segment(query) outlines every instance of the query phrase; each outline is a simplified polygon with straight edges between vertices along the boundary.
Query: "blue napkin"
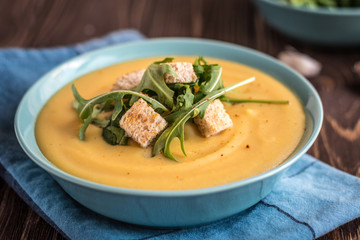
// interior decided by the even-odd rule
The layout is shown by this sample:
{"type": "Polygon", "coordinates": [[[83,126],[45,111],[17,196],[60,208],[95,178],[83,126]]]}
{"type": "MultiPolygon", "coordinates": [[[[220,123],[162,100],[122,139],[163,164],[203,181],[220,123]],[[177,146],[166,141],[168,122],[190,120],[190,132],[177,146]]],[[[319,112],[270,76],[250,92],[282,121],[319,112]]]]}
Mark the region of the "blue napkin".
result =
{"type": "Polygon", "coordinates": [[[14,132],[13,122],[16,109],[21,98],[27,89],[39,78],[48,71],[64,61],[87,51],[113,44],[144,39],[142,35],[132,29],[113,33],[102,38],[68,47],[37,49],[20,49],[12,48],[0,50],[0,174],[5,180],[19,195],[29,205],[52,226],[66,237],[72,239],[228,239],[312,239],[320,236],[345,223],[360,216],[360,179],[335,169],[319,161],[308,155],[304,156],[291,167],[267,197],[251,208],[233,216],[210,224],[192,228],[170,229],[150,229],[113,220],[99,215],[85,208],[70,198],[48,174],[34,164],[25,154],[17,142],[14,132]]]}

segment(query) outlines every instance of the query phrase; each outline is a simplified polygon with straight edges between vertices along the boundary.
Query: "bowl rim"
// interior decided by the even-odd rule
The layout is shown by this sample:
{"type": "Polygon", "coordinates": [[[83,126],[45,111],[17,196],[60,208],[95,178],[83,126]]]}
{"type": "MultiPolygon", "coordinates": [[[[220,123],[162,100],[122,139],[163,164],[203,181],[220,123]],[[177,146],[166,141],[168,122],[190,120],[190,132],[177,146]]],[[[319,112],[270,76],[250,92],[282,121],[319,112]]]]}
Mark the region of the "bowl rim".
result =
{"type": "Polygon", "coordinates": [[[133,196],[160,197],[183,197],[198,196],[227,191],[247,185],[261,180],[276,174],[284,170],[297,161],[300,157],[304,155],[314,142],[319,134],[323,120],[323,109],[321,100],[317,92],[310,82],[301,75],[286,65],[282,63],[275,58],[259,51],[246,47],[232,43],[216,40],[194,38],[178,37],[168,37],[164,38],[155,38],[132,42],[118,44],[93,50],[70,59],[55,67],[40,78],[30,87],[22,98],[17,108],[14,120],[15,133],[20,145],[25,152],[32,160],[36,164],[53,175],[61,179],[83,187],[103,192],[133,196]],[[289,159],[285,159],[280,165],[265,172],[248,178],[225,184],[209,187],[185,190],[152,190],[134,189],[112,186],[98,183],[83,179],[70,174],[58,168],[54,165],[39,160],[26,143],[19,126],[21,120],[19,116],[22,108],[26,102],[31,93],[44,82],[52,74],[71,62],[96,55],[104,51],[108,51],[112,49],[131,47],[140,44],[157,43],[169,43],[184,42],[192,44],[199,43],[203,43],[216,46],[235,48],[242,51],[270,61],[274,64],[286,69],[299,78],[311,92],[315,98],[319,108],[318,119],[314,121],[313,126],[317,126],[310,135],[309,139],[305,145],[289,159]]]}
{"type": "Polygon", "coordinates": [[[347,7],[332,7],[334,8],[320,7],[312,8],[300,7],[292,6],[294,5],[284,3],[277,0],[255,0],[259,2],[264,2],[273,6],[283,8],[283,9],[301,13],[313,14],[317,14],[327,16],[359,16],[360,18],[360,7],[355,7],[351,8],[347,7]]]}

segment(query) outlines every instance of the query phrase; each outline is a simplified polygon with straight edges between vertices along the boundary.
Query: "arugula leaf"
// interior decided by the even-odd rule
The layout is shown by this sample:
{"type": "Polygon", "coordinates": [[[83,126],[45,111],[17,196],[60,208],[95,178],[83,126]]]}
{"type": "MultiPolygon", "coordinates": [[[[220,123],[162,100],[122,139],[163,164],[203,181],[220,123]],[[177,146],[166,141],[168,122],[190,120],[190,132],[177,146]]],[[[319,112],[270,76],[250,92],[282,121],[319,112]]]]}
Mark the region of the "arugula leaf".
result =
{"type": "Polygon", "coordinates": [[[199,88],[195,96],[195,102],[199,101],[202,98],[211,92],[219,89],[224,87],[221,77],[222,73],[222,67],[217,64],[208,65],[204,58],[202,57],[197,57],[193,64],[193,68],[195,73],[198,77],[198,82],[199,88]]]}
{"type": "Polygon", "coordinates": [[[112,127],[111,125],[104,128],[103,129],[103,137],[106,142],[112,145],[119,145],[117,144],[123,145],[127,145],[127,143],[128,137],[127,137],[125,132],[122,128],[113,126],[112,127]]]}
{"type": "Polygon", "coordinates": [[[165,116],[165,119],[166,121],[171,123],[171,122],[175,121],[175,119],[182,115],[182,111],[186,110],[193,106],[194,100],[194,96],[192,93],[191,89],[188,87],[187,87],[182,95],[178,95],[177,99],[177,103],[170,115],[165,116]]]}
{"type": "Polygon", "coordinates": [[[123,103],[122,98],[115,98],[115,104],[114,111],[111,117],[111,120],[114,121],[119,115],[122,112],[123,108],[123,103]]]}
{"type": "Polygon", "coordinates": [[[80,140],[84,140],[85,136],[85,132],[93,120],[92,116],[90,114],[88,117],[83,120],[83,123],[81,127],[80,128],[78,135],[80,140]]]}
{"type": "Polygon", "coordinates": [[[91,115],[92,113],[92,109],[85,108],[85,106],[87,102],[88,101],[81,97],[74,85],[72,85],[72,89],[73,95],[75,99],[74,103],[73,101],[73,106],[77,111],[77,112],[80,116],[80,112],[83,112],[83,116],[85,117],[80,118],[83,120],[87,118],[87,116],[91,115]]]}
{"type": "Polygon", "coordinates": [[[285,100],[284,101],[280,100],[273,100],[255,99],[242,99],[232,98],[224,96],[223,95],[220,99],[221,101],[230,103],[234,104],[235,103],[257,103],[274,104],[289,104],[289,101],[285,100]]]}
{"type": "Polygon", "coordinates": [[[207,63],[203,56],[198,56],[195,60],[193,64],[194,65],[201,65],[202,62],[204,64],[207,65],[207,63]]]}
{"type": "MultiPolygon", "coordinates": [[[[123,104],[121,98],[120,100],[121,104],[120,105],[118,105],[118,110],[116,110],[116,106],[115,107],[113,114],[107,119],[108,123],[107,125],[102,127],[103,133],[102,135],[104,140],[108,143],[112,145],[127,145],[128,139],[129,138],[126,134],[125,130],[120,127],[120,120],[127,110],[127,105],[123,104]],[[120,106],[121,105],[121,109],[120,111],[120,106]]],[[[116,101],[115,100],[115,105],[116,105],[116,101]]]]}
{"type": "Polygon", "coordinates": [[[83,123],[79,131],[79,139],[84,141],[85,136],[85,132],[88,126],[93,122],[96,117],[96,110],[95,106],[99,104],[105,104],[110,101],[112,102],[115,101],[115,107],[113,115],[111,118],[112,122],[119,117],[124,105],[122,101],[125,95],[130,95],[140,97],[152,105],[153,109],[155,110],[167,112],[168,110],[164,105],[154,99],[140,93],[129,90],[118,90],[106,93],[87,100],[81,97],[74,85],[72,85],[73,94],[77,102],[72,105],[76,107],[79,118],[83,121],[83,123]]]}
{"type": "Polygon", "coordinates": [[[222,72],[222,67],[216,64],[217,65],[205,65],[204,70],[204,78],[205,82],[200,83],[200,91],[206,94],[216,90],[223,87],[223,83],[221,78],[222,72]]]}
{"type": "MultiPolygon", "coordinates": [[[[175,77],[179,77],[178,76],[174,69],[170,65],[166,64],[159,64],[165,62],[170,62],[166,58],[165,60],[151,64],[147,69],[144,74],[140,83],[135,90],[137,92],[143,92],[146,90],[150,90],[154,92],[157,96],[159,102],[164,103],[164,105],[171,109],[175,103],[173,101],[174,91],[169,88],[166,83],[164,77],[165,73],[171,75],[175,77]]],[[[132,105],[138,98],[135,96],[133,96],[130,101],[132,105]]]]}
{"type": "Polygon", "coordinates": [[[175,59],[173,58],[166,58],[163,60],[154,62],[154,64],[168,63],[173,61],[175,59]]]}
{"type": "Polygon", "coordinates": [[[190,87],[186,85],[184,85],[183,90],[183,94],[180,94],[177,96],[176,105],[172,111],[178,111],[187,109],[193,105],[194,95],[192,92],[190,87]]]}
{"type": "Polygon", "coordinates": [[[195,73],[198,77],[198,78],[204,73],[204,69],[203,65],[207,65],[207,63],[205,59],[201,56],[200,56],[196,58],[193,64],[193,68],[195,73]]]}
{"type": "Polygon", "coordinates": [[[159,136],[159,137],[155,143],[153,149],[153,156],[157,155],[161,151],[163,151],[165,157],[167,157],[175,161],[177,161],[173,155],[171,154],[170,147],[171,142],[175,137],[179,138],[183,154],[186,156],[184,145],[184,126],[187,121],[191,118],[196,117],[199,113],[201,118],[203,118],[207,107],[213,100],[238,87],[250,83],[256,79],[253,77],[248,79],[219,90],[211,92],[198,102],[194,104],[191,108],[177,112],[173,113],[176,114],[176,118],[171,114],[166,117],[175,121],[159,136]]]}
{"type": "Polygon", "coordinates": [[[101,120],[100,120],[96,118],[95,117],[92,121],[92,125],[93,124],[98,127],[103,128],[107,127],[109,125],[110,121],[109,119],[101,120]]]}

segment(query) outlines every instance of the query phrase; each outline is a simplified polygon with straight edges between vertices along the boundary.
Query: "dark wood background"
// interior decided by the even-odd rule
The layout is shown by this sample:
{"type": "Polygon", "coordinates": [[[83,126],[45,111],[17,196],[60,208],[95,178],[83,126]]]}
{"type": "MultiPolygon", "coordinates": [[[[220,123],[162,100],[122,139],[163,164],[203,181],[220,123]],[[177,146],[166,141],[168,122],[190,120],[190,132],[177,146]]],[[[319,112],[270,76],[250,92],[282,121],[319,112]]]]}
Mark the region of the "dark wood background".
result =
{"type": "MultiPolygon", "coordinates": [[[[353,64],[360,59],[360,48],[343,49],[335,48],[331,49],[321,48],[301,43],[282,35],[267,25],[249,0],[121,0],[117,1],[113,0],[102,1],[94,0],[60,0],[56,1],[38,0],[22,0],[12,1],[0,0],[0,47],[48,47],[71,44],[86,40],[93,37],[101,36],[111,31],[128,28],[136,28],[148,37],[182,36],[215,39],[234,43],[253,48],[276,57],[288,44],[320,61],[323,65],[323,70],[319,76],[309,79],[318,91],[323,101],[325,114],[323,127],[319,137],[308,153],[341,170],[360,177],[360,77],[353,72],[353,64]]],[[[33,210],[26,205],[4,181],[0,178],[0,239],[64,239],[61,235],[36,214],[33,210]]],[[[360,239],[360,217],[344,225],[319,239],[360,239]]]]}

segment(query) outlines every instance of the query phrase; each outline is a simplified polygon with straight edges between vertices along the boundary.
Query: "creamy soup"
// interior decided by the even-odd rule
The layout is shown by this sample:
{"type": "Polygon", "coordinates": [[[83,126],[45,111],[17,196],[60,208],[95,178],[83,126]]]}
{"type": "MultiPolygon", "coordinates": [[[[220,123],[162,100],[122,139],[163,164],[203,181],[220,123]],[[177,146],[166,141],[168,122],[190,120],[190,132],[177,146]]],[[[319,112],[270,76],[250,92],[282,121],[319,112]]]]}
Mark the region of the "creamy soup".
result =
{"type": "MultiPolygon", "coordinates": [[[[251,77],[255,75],[256,81],[238,88],[226,96],[230,97],[277,100],[290,100],[288,105],[251,103],[233,104],[223,103],[233,122],[233,127],[224,131],[217,135],[207,138],[202,137],[193,123],[187,123],[185,127],[185,142],[186,158],[182,153],[178,139],[174,139],[171,145],[171,149],[178,162],[173,161],[160,154],[151,158],[151,147],[144,149],[130,139],[128,146],[110,145],[105,142],[102,137],[102,130],[96,126],[90,125],[86,133],[85,141],[79,141],[78,132],[82,123],[79,119],[76,112],[72,107],[73,97],[70,84],[63,88],[50,99],[41,112],[36,122],[36,136],[37,142],[42,152],[47,159],[64,171],[81,178],[102,184],[126,188],[156,190],[178,190],[202,188],[224,184],[247,178],[267,171],[277,166],[286,159],[296,147],[304,132],[305,122],[305,117],[302,106],[296,96],[288,89],[269,75],[250,67],[236,63],[217,59],[206,59],[211,63],[217,63],[223,67],[222,81],[227,86],[251,77]]],[[[121,75],[147,67],[153,62],[162,59],[162,57],[127,62],[101,69],[83,76],[73,82],[82,96],[88,99],[109,91],[116,80],[121,75]]],[[[196,57],[177,57],[175,61],[193,62],[196,57]]]]}

